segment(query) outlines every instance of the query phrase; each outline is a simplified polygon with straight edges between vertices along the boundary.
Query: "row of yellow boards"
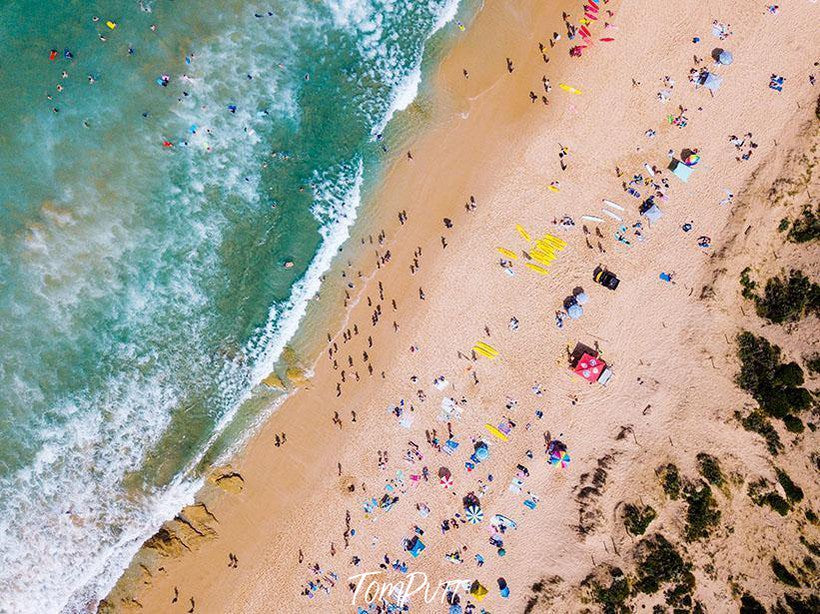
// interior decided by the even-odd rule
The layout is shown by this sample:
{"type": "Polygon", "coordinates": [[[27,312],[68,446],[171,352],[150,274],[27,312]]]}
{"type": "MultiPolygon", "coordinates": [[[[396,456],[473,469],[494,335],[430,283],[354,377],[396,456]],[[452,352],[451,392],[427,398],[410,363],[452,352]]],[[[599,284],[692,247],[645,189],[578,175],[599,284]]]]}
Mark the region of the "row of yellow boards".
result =
{"type": "MultiPolygon", "coordinates": [[[[556,257],[558,253],[564,250],[567,244],[564,240],[549,234],[546,235],[542,238],[533,241],[530,234],[520,224],[515,227],[523,239],[529,243],[533,248],[528,251],[529,257],[537,262],[525,262],[524,265],[530,269],[540,274],[544,275],[549,272],[549,267],[556,257]]],[[[496,247],[497,251],[507,258],[514,260],[518,260],[518,255],[514,252],[503,247],[496,247]]]]}

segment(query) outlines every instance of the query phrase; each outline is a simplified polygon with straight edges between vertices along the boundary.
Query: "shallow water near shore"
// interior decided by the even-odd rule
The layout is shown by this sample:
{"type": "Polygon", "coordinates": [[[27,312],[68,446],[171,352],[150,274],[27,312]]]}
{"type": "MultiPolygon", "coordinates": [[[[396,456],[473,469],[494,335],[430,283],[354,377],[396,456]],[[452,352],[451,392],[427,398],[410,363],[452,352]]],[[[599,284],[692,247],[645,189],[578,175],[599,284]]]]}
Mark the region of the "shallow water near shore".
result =
{"type": "Polygon", "coordinates": [[[456,0],[325,0],[321,2],[269,2],[260,7],[233,0],[217,3],[71,0],[54,5],[19,1],[0,7],[0,79],[4,119],[0,127],[0,384],[0,612],[69,611],[100,596],[141,540],[193,493],[196,464],[255,384],[269,371],[296,330],[307,302],[355,219],[365,176],[375,173],[385,153],[373,135],[415,96],[425,42],[455,14],[456,0]]]}

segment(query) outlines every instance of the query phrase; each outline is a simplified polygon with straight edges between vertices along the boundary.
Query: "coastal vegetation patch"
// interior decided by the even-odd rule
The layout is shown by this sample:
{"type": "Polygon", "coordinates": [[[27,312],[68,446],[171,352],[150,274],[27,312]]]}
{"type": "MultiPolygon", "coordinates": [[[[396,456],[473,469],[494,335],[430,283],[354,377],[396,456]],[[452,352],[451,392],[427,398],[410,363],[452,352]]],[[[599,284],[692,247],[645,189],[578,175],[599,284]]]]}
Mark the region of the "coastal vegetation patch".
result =
{"type": "Polygon", "coordinates": [[[810,392],[802,386],[804,380],[803,371],[796,362],[781,363],[781,348],[765,338],[744,330],[737,338],[737,355],[741,362],[741,368],[736,380],[739,386],[748,392],[757,400],[764,412],[774,417],[783,418],[788,414],[802,411],[813,405],[813,398],[810,392]]]}
{"type": "Polygon", "coordinates": [[[636,536],[643,535],[650,524],[657,517],[657,513],[654,508],[648,505],[626,503],[623,509],[623,519],[626,530],[632,535],[636,536]]]}

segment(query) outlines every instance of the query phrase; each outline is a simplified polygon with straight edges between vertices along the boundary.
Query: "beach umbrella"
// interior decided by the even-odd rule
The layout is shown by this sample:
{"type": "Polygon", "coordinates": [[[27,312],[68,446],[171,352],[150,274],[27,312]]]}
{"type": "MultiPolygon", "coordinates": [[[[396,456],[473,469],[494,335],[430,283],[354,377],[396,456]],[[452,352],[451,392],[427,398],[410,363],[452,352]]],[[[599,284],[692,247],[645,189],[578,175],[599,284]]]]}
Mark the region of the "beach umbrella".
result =
{"type": "Polygon", "coordinates": [[[550,456],[549,464],[556,465],[560,463],[562,469],[569,465],[571,459],[566,451],[562,450],[555,450],[550,456]]]}
{"type": "Polygon", "coordinates": [[[713,92],[718,90],[722,83],[722,77],[709,72],[705,72],[700,79],[700,83],[709,89],[713,92]]]}
{"type": "Polygon", "coordinates": [[[483,444],[484,445],[476,445],[475,450],[475,456],[480,462],[486,460],[489,456],[489,451],[487,445],[483,444]]]}
{"type": "Polygon", "coordinates": [[[453,484],[453,480],[451,476],[447,476],[445,477],[441,477],[440,480],[440,484],[446,489],[452,488],[453,484]]]}
{"type": "Polygon", "coordinates": [[[581,306],[577,304],[573,304],[568,308],[567,313],[571,319],[576,319],[580,318],[583,314],[583,310],[581,306]]]}
{"type": "Polygon", "coordinates": [[[733,56],[730,51],[722,50],[719,54],[717,59],[720,64],[725,65],[730,65],[733,61],[733,56]]]}
{"type": "Polygon", "coordinates": [[[585,292],[581,291],[583,292],[578,292],[574,297],[576,301],[579,305],[583,305],[587,303],[588,301],[588,296],[585,292]]]}
{"type": "Polygon", "coordinates": [[[483,511],[478,507],[474,506],[470,506],[466,511],[466,517],[468,521],[472,524],[476,524],[480,523],[483,519],[483,511]]]}
{"type": "Polygon", "coordinates": [[[699,154],[692,152],[683,159],[683,163],[687,166],[691,167],[696,165],[699,162],[700,158],[699,154]]]}

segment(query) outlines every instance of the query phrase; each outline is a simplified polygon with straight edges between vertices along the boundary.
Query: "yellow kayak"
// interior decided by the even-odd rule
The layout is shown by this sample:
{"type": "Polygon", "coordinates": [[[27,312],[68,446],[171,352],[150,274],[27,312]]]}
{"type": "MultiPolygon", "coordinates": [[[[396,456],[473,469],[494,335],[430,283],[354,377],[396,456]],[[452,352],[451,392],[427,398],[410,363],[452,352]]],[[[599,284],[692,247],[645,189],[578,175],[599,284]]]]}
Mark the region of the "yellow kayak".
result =
{"type": "Polygon", "coordinates": [[[520,224],[516,224],[516,228],[519,233],[527,242],[531,242],[531,238],[529,234],[520,224]]]}
{"type": "Polygon", "coordinates": [[[581,94],[582,92],[576,88],[562,83],[558,85],[562,89],[570,93],[575,94],[581,94]]]}
{"type": "Polygon", "coordinates": [[[503,255],[507,257],[512,259],[516,259],[518,258],[517,254],[516,254],[510,250],[506,249],[502,247],[496,247],[497,251],[503,255]]]}

